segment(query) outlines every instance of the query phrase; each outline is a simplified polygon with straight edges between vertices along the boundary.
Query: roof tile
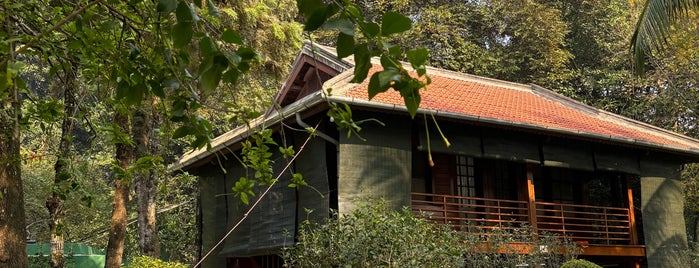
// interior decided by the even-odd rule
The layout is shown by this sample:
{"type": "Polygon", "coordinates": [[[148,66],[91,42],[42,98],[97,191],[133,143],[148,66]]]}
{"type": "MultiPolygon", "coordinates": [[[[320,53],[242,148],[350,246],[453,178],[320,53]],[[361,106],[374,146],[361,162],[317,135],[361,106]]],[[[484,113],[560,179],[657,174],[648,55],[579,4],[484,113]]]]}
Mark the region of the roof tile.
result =
{"type": "MultiPolygon", "coordinates": [[[[458,73],[445,72],[441,70],[436,72],[428,72],[433,82],[421,94],[422,100],[419,108],[474,117],[505,121],[512,123],[531,125],[539,127],[564,130],[569,132],[590,134],[644,142],[689,150],[699,149],[695,140],[639,122],[593,108],[566,98],[547,90],[533,86],[512,84],[504,81],[500,84],[495,80],[468,76],[460,77],[458,73]]],[[[403,105],[403,100],[397,91],[389,90],[374,97],[371,101],[389,104],[403,105]]],[[[345,91],[344,96],[367,100],[368,80],[345,91]]],[[[373,66],[370,72],[380,71],[380,66],[373,66]]]]}

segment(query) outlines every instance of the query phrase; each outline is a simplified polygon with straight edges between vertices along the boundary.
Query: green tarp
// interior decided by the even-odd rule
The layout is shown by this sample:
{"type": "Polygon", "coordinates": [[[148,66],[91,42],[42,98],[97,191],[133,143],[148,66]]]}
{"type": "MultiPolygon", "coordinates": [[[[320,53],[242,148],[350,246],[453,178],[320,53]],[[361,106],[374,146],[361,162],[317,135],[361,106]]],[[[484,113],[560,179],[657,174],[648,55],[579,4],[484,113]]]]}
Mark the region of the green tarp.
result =
{"type": "MultiPolygon", "coordinates": [[[[79,243],[64,243],[65,265],[69,268],[101,268],[105,266],[105,256],[104,252],[93,248],[85,244],[79,243]]],[[[27,250],[30,261],[30,267],[49,267],[48,259],[50,255],[50,244],[27,244],[27,250]]]]}

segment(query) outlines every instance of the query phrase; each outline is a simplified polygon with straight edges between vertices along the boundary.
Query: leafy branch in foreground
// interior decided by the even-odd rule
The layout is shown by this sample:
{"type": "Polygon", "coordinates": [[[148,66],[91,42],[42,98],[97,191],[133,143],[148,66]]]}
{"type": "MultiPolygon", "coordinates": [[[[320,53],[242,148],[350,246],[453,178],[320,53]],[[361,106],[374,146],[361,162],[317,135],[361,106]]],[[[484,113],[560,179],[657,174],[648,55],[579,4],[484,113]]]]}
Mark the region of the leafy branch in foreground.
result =
{"type": "Polygon", "coordinates": [[[353,56],[355,62],[353,83],[361,83],[367,78],[373,65],[371,61],[371,57],[379,57],[383,70],[374,72],[370,77],[368,95],[370,99],[378,94],[392,88],[400,93],[411,117],[415,116],[421,100],[419,90],[424,88],[432,82],[426,72],[427,50],[422,48],[406,51],[402,46],[389,43],[390,38],[411,28],[412,22],[409,18],[396,12],[385,12],[381,18],[380,24],[376,22],[366,21],[359,7],[347,0],[325,3],[321,0],[297,0],[299,12],[305,17],[305,31],[312,31],[321,29],[338,31],[336,41],[338,59],[353,56]],[[400,61],[407,58],[418,77],[411,76],[409,72],[400,61]]]}

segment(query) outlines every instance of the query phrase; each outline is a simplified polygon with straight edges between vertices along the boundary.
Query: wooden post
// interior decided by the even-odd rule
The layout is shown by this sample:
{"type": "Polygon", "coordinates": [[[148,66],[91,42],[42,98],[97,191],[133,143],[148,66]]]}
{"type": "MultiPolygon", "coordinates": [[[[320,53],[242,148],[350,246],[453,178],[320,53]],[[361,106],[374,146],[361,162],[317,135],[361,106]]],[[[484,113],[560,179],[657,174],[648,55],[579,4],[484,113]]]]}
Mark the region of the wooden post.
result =
{"type": "Polygon", "coordinates": [[[528,208],[529,222],[534,232],[538,234],[537,223],[537,219],[535,190],[533,180],[534,179],[533,174],[533,168],[531,164],[527,164],[526,167],[527,193],[528,191],[528,208]]]}
{"type": "Polygon", "coordinates": [[[633,198],[632,190],[630,184],[630,178],[631,174],[626,177],[626,184],[628,201],[629,217],[629,224],[630,240],[630,244],[633,245],[638,245],[638,237],[636,228],[635,217],[633,198]]]}

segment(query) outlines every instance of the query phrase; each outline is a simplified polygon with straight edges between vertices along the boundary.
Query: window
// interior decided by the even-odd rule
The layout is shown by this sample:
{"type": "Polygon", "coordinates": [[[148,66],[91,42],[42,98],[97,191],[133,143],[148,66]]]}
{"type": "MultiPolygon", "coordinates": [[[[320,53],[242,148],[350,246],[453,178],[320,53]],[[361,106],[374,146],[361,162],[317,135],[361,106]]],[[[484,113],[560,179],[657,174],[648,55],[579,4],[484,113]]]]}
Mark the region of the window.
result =
{"type": "Polygon", "coordinates": [[[458,155],[456,163],[457,173],[457,179],[456,183],[457,189],[457,193],[459,196],[470,197],[475,197],[476,193],[474,159],[470,157],[458,155]]]}

